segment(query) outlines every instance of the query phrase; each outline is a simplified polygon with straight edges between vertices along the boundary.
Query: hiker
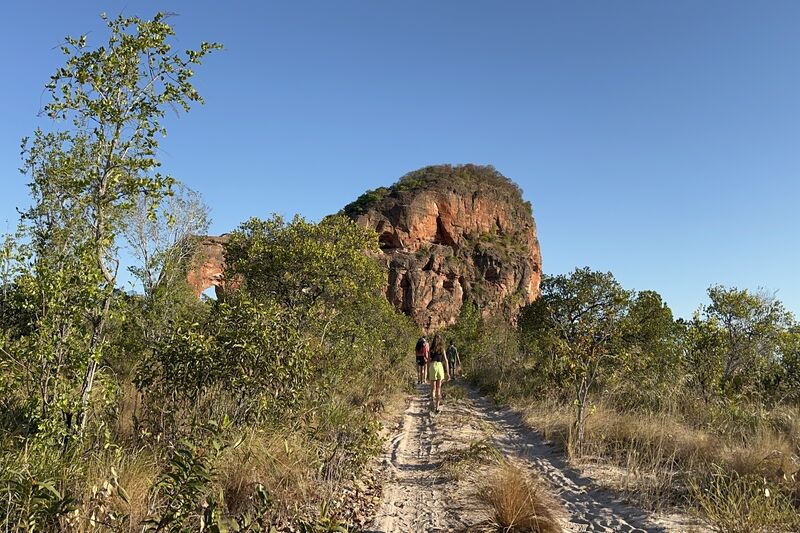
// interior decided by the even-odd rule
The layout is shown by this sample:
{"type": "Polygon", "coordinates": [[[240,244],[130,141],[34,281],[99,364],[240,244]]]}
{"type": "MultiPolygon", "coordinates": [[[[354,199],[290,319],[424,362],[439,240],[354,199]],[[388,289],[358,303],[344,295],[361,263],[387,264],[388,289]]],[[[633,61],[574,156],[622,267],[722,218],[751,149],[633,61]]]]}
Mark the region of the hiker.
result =
{"type": "Polygon", "coordinates": [[[422,384],[427,379],[429,356],[429,346],[426,337],[423,335],[417,342],[415,350],[418,373],[418,384],[422,384]]]}
{"type": "Polygon", "coordinates": [[[461,363],[459,354],[453,340],[450,340],[449,346],[447,350],[447,357],[451,376],[455,379],[458,375],[460,371],[461,367],[461,363]]]}
{"type": "Polygon", "coordinates": [[[445,350],[444,342],[441,334],[436,334],[430,349],[430,361],[429,378],[432,384],[432,405],[435,412],[440,412],[442,380],[450,380],[450,372],[445,350]]]}

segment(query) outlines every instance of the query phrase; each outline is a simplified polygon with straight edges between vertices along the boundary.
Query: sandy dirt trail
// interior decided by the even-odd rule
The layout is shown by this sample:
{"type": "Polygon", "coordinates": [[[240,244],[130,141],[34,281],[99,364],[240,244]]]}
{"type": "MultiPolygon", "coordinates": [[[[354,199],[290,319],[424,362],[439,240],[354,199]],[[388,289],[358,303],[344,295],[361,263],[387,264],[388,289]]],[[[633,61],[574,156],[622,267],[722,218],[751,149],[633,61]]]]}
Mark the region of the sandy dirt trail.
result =
{"type": "Polygon", "coordinates": [[[524,424],[514,412],[496,406],[469,387],[464,387],[458,400],[446,397],[441,413],[430,413],[430,387],[421,384],[412,396],[398,428],[389,441],[383,460],[386,479],[381,503],[369,533],[416,532],[420,533],[475,531],[489,515],[476,496],[481,479],[488,472],[489,466],[475,465],[467,475],[452,479],[444,476],[440,467],[444,457],[453,450],[462,450],[477,442],[489,442],[507,459],[537,475],[547,483],[550,493],[562,506],[557,516],[565,532],[631,532],[702,531],[689,517],[671,516],[654,516],[627,504],[581,475],[567,464],[560,453],[524,424]]]}

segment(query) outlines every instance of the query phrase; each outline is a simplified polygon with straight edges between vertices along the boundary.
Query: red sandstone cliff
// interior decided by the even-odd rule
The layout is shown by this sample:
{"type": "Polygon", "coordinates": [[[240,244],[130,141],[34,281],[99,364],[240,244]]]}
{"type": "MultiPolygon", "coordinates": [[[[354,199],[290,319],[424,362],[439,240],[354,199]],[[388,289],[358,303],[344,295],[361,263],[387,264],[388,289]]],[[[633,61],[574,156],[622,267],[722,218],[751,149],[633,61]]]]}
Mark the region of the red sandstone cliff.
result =
{"type": "MultiPolygon", "coordinates": [[[[376,259],[385,265],[387,272],[386,297],[400,310],[409,315],[425,330],[435,330],[454,323],[466,301],[477,305],[485,315],[500,311],[511,317],[524,305],[538,297],[541,274],[541,256],[530,204],[524,201],[520,189],[492,167],[471,165],[454,166],[441,165],[424,168],[406,175],[391,187],[369,191],[342,211],[361,225],[374,229],[378,234],[382,252],[376,259]]],[[[188,280],[198,297],[207,287],[216,286],[218,295],[224,288],[224,249],[228,236],[202,238],[188,280]]]]}
{"type": "Polygon", "coordinates": [[[519,188],[493,168],[473,165],[454,166],[441,165],[424,168],[406,175],[392,187],[370,191],[345,208],[344,212],[360,224],[374,229],[378,234],[383,254],[379,259],[388,267],[387,297],[397,308],[410,315],[424,330],[434,330],[452,324],[457,318],[465,302],[470,301],[479,306],[485,314],[502,311],[512,318],[520,307],[538,297],[541,274],[541,256],[530,204],[523,200],[519,188]]]}

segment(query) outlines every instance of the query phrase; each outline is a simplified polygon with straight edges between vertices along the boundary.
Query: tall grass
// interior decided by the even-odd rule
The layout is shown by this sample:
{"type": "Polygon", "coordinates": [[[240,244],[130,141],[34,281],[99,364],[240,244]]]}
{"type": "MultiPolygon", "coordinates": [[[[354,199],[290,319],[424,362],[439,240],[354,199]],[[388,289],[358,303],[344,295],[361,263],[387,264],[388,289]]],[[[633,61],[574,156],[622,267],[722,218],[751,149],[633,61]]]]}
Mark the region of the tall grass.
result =
{"type": "Polygon", "coordinates": [[[521,354],[512,349],[505,364],[499,364],[496,348],[492,351],[474,351],[466,363],[469,379],[485,393],[521,412],[529,425],[540,431],[545,438],[560,446],[569,458],[601,477],[601,481],[628,494],[644,507],[655,510],[678,507],[696,511],[721,531],[741,531],[725,525],[739,519],[755,532],[779,525],[788,531],[798,527],[792,520],[800,508],[800,408],[784,405],[770,409],[740,401],[696,402],[687,396],[665,400],[661,409],[620,401],[613,389],[595,392],[587,421],[583,457],[573,455],[575,411],[564,392],[550,388],[529,368],[521,354]]]}
{"type": "MultiPolygon", "coordinates": [[[[798,447],[791,434],[784,429],[766,425],[753,431],[748,439],[732,438],[689,426],[670,415],[621,413],[601,403],[587,420],[586,455],[582,460],[592,462],[610,462],[624,469],[624,488],[637,493],[644,504],[654,508],[685,502],[689,481],[709,478],[719,466],[739,476],[758,476],[786,490],[793,490],[800,467],[797,462],[798,447]]],[[[529,424],[539,430],[545,438],[554,442],[567,451],[571,449],[571,434],[574,417],[571,407],[551,402],[538,404],[519,400],[513,403],[524,415],[529,424]]]]}
{"type": "MultiPolygon", "coordinates": [[[[401,396],[410,377],[402,368],[388,368],[377,372],[368,385],[362,378],[332,391],[324,402],[313,398],[292,418],[255,424],[228,424],[214,437],[224,445],[193,481],[192,503],[187,524],[199,527],[200,520],[212,520],[221,525],[259,521],[271,527],[339,527],[349,503],[340,501],[341,488],[362,473],[364,466],[380,449],[379,420],[383,407],[401,396]]],[[[28,447],[15,446],[13,442],[0,442],[0,531],[141,531],[147,520],[163,518],[168,502],[159,486],[169,473],[175,452],[184,447],[196,448],[199,459],[203,457],[201,433],[191,422],[199,413],[224,412],[232,402],[218,393],[213,407],[204,398],[148,426],[161,431],[149,431],[143,421],[139,394],[134,387],[120,387],[112,421],[103,437],[96,438],[93,447],[73,453],[63,453],[59,448],[32,438],[28,447]]]]}
{"type": "Polygon", "coordinates": [[[691,493],[698,509],[719,533],[749,533],[763,531],[797,531],[800,526],[800,516],[789,498],[774,484],[759,476],[753,475],[743,475],[721,468],[716,469],[703,484],[693,480],[691,484],[691,493]]]}

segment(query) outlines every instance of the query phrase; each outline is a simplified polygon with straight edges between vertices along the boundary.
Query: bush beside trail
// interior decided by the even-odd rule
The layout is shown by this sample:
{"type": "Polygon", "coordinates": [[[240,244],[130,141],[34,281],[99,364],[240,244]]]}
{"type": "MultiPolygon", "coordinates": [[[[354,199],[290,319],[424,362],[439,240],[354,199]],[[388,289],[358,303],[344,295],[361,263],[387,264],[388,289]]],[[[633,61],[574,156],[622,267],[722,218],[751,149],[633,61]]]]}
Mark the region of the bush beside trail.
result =
{"type": "MultiPolygon", "coordinates": [[[[334,524],[348,511],[332,505],[341,487],[360,475],[366,463],[380,451],[379,424],[380,407],[408,385],[407,367],[418,330],[381,297],[379,267],[369,260],[349,269],[328,270],[328,261],[321,258],[313,272],[309,255],[320,253],[328,257],[345,257],[377,244],[377,238],[346,219],[334,217],[317,224],[296,220],[250,221],[232,236],[238,247],[233,269],[278,245],[286,255],[272,264],[270,281],[251,270],[237,292],[220,301],[193,302],[190,296],[173,304],[185,307],[170,324],[157,324],[164,334],[148,342],[149,317],[142,313],[144,296],[120,295],[113,306],[117,313],[108,338],[109,351],[96,378],[102,386],[90,402],[92,421],[83,440],[68,443],[53,437],[51,422],[30,416],[30,400],[19,385],[25,377],[11,371],[2,381],[10,391],[2,441],[0,487],[3,504],[0,523],[12,528],[91,530],[103,524],[124,532],[149,527],[162,530],[203,529],[219,523],[229,528],[282,527],[307,521],[334,524]]],[[[24,346],[26,335],[8,339],[7,348],[24,346]]]]}

